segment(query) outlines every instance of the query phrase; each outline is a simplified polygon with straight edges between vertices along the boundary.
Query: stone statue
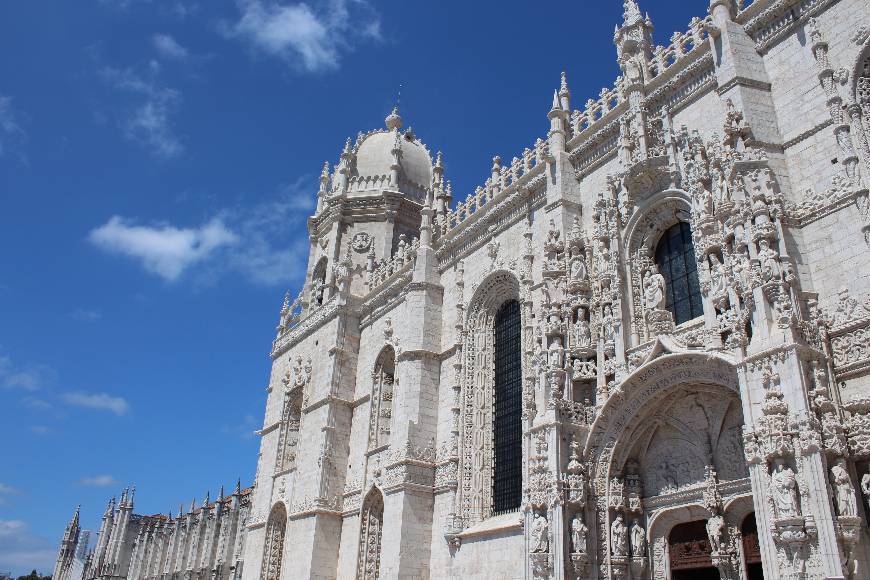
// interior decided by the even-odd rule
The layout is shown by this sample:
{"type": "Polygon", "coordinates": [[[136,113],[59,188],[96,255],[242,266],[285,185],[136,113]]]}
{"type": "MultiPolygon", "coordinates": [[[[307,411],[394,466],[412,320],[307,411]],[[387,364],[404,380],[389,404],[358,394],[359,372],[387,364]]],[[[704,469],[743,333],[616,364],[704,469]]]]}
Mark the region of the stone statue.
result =
{"type": "Polygon", "coordinates": [[[771,248],[768,240],[764,238],[759,240],[759,249],[758,258],[761,266],[761,270],[764,281],[767,282],[780,278],[781,271],[779,255],[775,250],[771,248]]]}
{"type": "Polygon", "coordinates": [[[610,303],[604,305],[602,317],[602,327],[604,332],[605,340],[609,342],[614,341],[615,331],[615,322],[612,307],[610,303]]]}
{"type": "Polygon", "coordinates": [[[549,351],[549,363],[552,369],[561,369],[563,366],[563,350],[561,337],[555,336],[550,346],[549,351]]]}
{"type": "Polygon", "coordinates": [[[587,277],[587,269],[585,260],[580,253],[579,249],[575,247],[571,249],[570,272],[570,276],[572,280],[577,281],[585,280],[587,277]]]}
{"type": "Polygon", "coordinates": [[[627,530],[624,521],[624,516],[621,513],[616,515],[616,518],[611,525],[610,541],[612,556],[627,556],[628,548],[627,530]]]}
{"type": "Polygon", "coordinates": [[[645,531],[636,518],[632,523],[631,532],[631,543],[632,555],[636,557],[646,556],[646,540],[645,531]]]}
{"type": "Polygon", "coordinates": [[[710,291],[713,296],[717,296],[725,293],[727,289],[727,282],[724,264],[723,264],[715,253],[711,253],[709,256],[710,263],[711,283],[711,287],[710,291]]]}
{"type": "Polygon", "coordinates": [[[708,519],[706,526],[707,533],[710,541],[711,549],[714,554],[720,552],[722,545],[722,539],[725,526],[724,519],[721,515],[717,514],[708,519]]]}
{"type": "Polygon", "coordinates": [[[798,516],[797,483],[794,471],[784,463],[781,459],[776,462],[773,474],[771,476],[770,492],[773,500],[777,516],[780,518],[789,518],[798,516]]]}
{"type": "Polygon", "coordinates": [[[663,309],[665,303],[665,284],[664,277],[658,271],[656,266],[653,264],[644,276],[644,289],[645,307],[649,310],[663,309]]]}
{"type": "Polygon", "coordinates": [[[841,459],[831,467],[831,473],[835,489],[837,506],[839,515],[852,517],[857,516],[857,508],[854,488],[844,461],[841,459]]]}
{"type": "Polygon", "coordinates": [[[865,473],[862,478],[861,483],[861,488],[863,493],[868,500],[870,500],[870,473],[865,473]]]}
{"type": "Polygon", "coordinates": [[[549,525],[546,517],[541,514],[536,514],[532,527],[532,543],[532,552],[539,553],[545,553],[549,551],[549,525]]]}
{"type": "Polygon", "coordinates": [[[581,347],[588,347],[591,343],[591,332],[589,324],[582,315],[581,313],[575,326],[575,345],[581,347]]]}
{"type": "Polygon", "coordinates": [[[582,519],[580,513],[574,515],[571,525],[571,535],[572,553],[587,553],[587,541],[588,529],[582,519]]]}
{"type": "Polygon", "coordinates": [[[735,278],[739,281],[742,288],[748,288],[750,284],[751,274],[750,259],[748,253],[748,249],[745,245],[741,245],[735,257],[732,261],[732,267],[735,278]]]}

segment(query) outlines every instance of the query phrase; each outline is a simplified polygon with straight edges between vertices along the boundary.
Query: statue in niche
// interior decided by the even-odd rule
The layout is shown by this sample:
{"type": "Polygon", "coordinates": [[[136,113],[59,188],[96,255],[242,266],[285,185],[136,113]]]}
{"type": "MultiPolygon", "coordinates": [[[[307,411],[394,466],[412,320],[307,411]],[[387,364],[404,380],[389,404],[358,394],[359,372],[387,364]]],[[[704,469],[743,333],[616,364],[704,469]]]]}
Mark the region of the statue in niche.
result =
{"type": "Polygon", "coordinates": [[[610,537],[611,551],[613,556],[622,557],[627,556],[628,548],[628,542],[627,529],[624,523],[624,517],[620,512],[611,525],[610,537]]]}
{"type": "Polygon", "coordinates": [[[579,347],[588,347],[591,343],[591,331],[589,323],[586,319],[586,310],[582,308],[578,311],[577,320],[575,327],[575,345],[579,347]]]}
{"type": "Polygon", "coordinates": [[[571,524],[571,535],[572,553],[587,553],[587,541],[588,529],[582,519],[581,515],[578,513],[573,516],[571,524]]]}
{"type": "Polygon", "coordinates": [[[553,339],[549,349],[549,364],[552,369],[559,369],[563,368],[564,361],[563,360],[563,350],[561,337],[557,336],[553,338],[553,339]]]}
{"type": "Polygon", "coordinates": [[[737,254],[732,261],[732,267],[735,278],[738,280],[742,288],[748,288],[750,284],[751,271],[749,254],[748,253],[748,247],[742,244],[738,249],[737,254]]]}
{"type": "Polygon", "coordinates": [[[632,556],[639,557],[646,555],[646,537],[644,528],[641,525],[638,519],[634,519],[631,529],[631,540],[632,556]]]}
{"type": "Polygon", "coordinates": [[[579,248],[575,247],[571,247],[571,254],[569,267],[570,277],[572,281],[582,281],[587,279],[587,268],[586,263],[579,248]]]}
{"type": "Polygon", "coordinates": [[[855,496],[855,491],[844,460],[841,459],[831,467],[831,473],[835,489],[837,506],[839,515],[852,517],[857,516],[857,508],[855,496]]]}
{"type": "Polygon", "coordinates": [[[781,273],[780,260],[778,252],[770,247],[770,242],[765,238],[759,239],[759,250],[758,257],[761,267],[762,276],[765,282],[776,280],[780,279],[781,273]]]}
{"type": "Polygon", "coordinates": [[[648,310],[663,309],[665,302],[665,282],[664,278],[658,271],[657,267],[653,264],[645,274],[643,279],[645,306],[648,310]]]}
{"type": "Polygon", "coordinates": [[[711,279],[711,294],[717,296],[725,293],[727,289],[727,281],[725,267],[723,263],[715,253],[711,253],[709,256],[711,279]]]}
{"type": "Polygon", "coordinates": [[[546,517],[541,514],[536,514],[532,527],[532,552],[537,553],[545,553],[549,551],[549,525],[546,517]]]}
{"type": "Polygon", "coordinates": [[[695,209],[701,219],[705,218],[713,214],[714,210],[713,203],[714,197],[712,192],[700,181],[694,188],[694,201],[695,209]]]}
{"type": "Polygon", "coordinates": [[[780,459],[776,461],[774,471],[771,477],[770,491],[773,501],[777,516],[781,518],[789,518],[799,516],[797,493],[798,493],[796,477],[794,471],[785,464],[784,460],[780,459]]]}
{"type": "Polygon", "coordinates": [[[602,317],[602,327],[604,332],[605,340],[610,343],[614,340],[615,332],[615,323],[612,305],[608,303],[604,305],[602,317]]]}
{"type": "Polygon", "coordinates": [[[718,553],[721,549],[725,525],[724,519],[721,515],[717,514],[707,520],[706,527],[707,533],[710,541],[711,549],[714,554],[718,553]]]}
{"type": "Polygon", "coordinates": [[[600,274],[608,271],[610,263],[611,258],[609,249],[606,242],[603,240],[599,240],[598,257],[598,273],[600,274]]]}
{"type": "Polygon", "coordinates": [[[715,196],[715,200],[719,203],[730,203],[732,199],[731,189],[723,171],[719,167],[715,167],[711,170],[715,196]]]}

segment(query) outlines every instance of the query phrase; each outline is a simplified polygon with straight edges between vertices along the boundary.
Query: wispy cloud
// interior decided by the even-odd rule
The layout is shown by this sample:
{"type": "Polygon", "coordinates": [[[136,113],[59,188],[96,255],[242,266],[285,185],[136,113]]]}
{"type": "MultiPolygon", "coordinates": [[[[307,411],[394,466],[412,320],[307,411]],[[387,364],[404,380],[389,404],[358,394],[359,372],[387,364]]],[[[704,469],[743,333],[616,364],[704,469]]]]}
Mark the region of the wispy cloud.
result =
{"type": "Polygon", "coordinates": [[[179,110],[182,100],[180,92],[163,84],[160,78],[160,65],[155,61],[150,61],[147,72],[140,72],[131,68],[123,69],[104,67],[100,72],[100,76],[114,89],[132,96],[133,104],[123,112],[120,123],[125,136],[130,140],[141,144],[150,150],[156,156],[167,159],[177,157],[184,152],[184,144],[175,131],[172,120],[173,115],[179,110]]]}
{"type": "Polygon", "coordinates": [[[98,475],[90,477],[83,477],[75,482],[76,485],[90,487],[109,487],[119,485],[120,482],[110,475],[105,474],[103,475],[98,475]]]}
{"type": "Polygon", "coordinates": [[[44,387],[53,382],[56,378],[56,374],[53,369],[45,365],[25,365],[23,366],[15,364],[11,357],[4,354],[0,354],[0,387],[30,391],[35,391],[44,387]]]}
{"type": "Polygon", "coordinates": [[[168,281],[174,281],[189,267],[208,258],[211,254],[223,246],[234,244],[238,241],[237,235],[228,229],[220,219],[216,218],[201,226],[180,228],[165,224],[150,226],[137,225],[131,221],[118,216],[112,216],[107,223],[91,231],[89,239],[93,244],[105,251],[128,256],[139,260],[145,269],[160,276],[168,281]]]}
{"type": "Polygon", "coordinates": [[[155,34],[152,38],[152,42],[157,53],[164,58],[181,61],[186,60],[191,56],[190,51],[171,36],[167,34],[155,34]]]}
{"type": "Polygon", "coordinates": [[[34,425],[30,427],[30,431],[38,435],[44,435],[50,432],[50,430],[47,426],[43,425],[34,425]]]}
{"type": "Polygon", "coordinates": [[[8,503],[8,496],[18,495],[21,493],[18,489],[10,485],[0,482],[0,505],[4,505],[8,503]]]}
{"type": "Polygon", "coordinates": [[[202,226],[177,226],[164,223],[140,225],[135,220],[114,216],[105,224],[91,231],[88,238],[92,244],[104,251],[129,257],[139,261],[144,269],[170,282],[178,280],[182,275],[196,266],[203,265],[212,276],[236,271],[257,284],[269,285],[294,279],[307,256],[308,248],[307,238],[300,239],[294,232],[293,224],[302,224],[313,209],[315,196],[309,177],[303,177],[282,187],[276,198],[250,206],[227,208],[202,226]]]}
{"type": "Polygon", "coordinates": [[[100,310],[79,308],[69,313],[69,317],[74,320],[82,322],[93,322],[99,320],[102,316],[100,310]]]}
{"type": "Polygon", "coordinates": [[[0,158],[11,155],[16,156],[22,161],[26,161],[22,148],[26,135],[21,125],[21,115],[13,106],[13,102],[12,98],[8,96],[0,95],[0,158]]]}
{"type": "Polygon", "coordinates": [[[20,520],[0,520],[0,569],[7,570],[29,570],[34,568],[46,574],[51,572],[56,555],[57,549],[53,542],[32,533],[25,522],[20,520]]]}
{"type": "Polygon", "coordinates": [[[129,410],[129,403],[122,397],[113,396],[105,393],[70,392],[62,395],[61,399],[69,405],[86,408],[109,411],[119,416],[126,414],[129,410]]]}
{"type": "Polygon", "coordinates": [[[272,0],[236,0],[240,14],[239,20],[227,29],[227,35],[243,40],[260,52],[283,59],[295,68],[307,72],[319,72],[339,68],[342,53],[353,49],[355,42],[363,38],[380,40],[380,17],[365,0],[332,0],[321,4],[318,10],[303,2],[288,4],[272,0]]]}

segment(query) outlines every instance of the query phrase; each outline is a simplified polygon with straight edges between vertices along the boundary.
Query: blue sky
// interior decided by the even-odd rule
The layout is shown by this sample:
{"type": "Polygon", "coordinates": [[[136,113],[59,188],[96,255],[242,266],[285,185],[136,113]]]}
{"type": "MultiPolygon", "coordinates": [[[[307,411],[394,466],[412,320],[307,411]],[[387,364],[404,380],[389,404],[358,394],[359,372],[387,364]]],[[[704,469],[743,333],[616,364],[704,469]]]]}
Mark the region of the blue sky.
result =
{"type": "MultiPolygon", "coordinates": [[[[261,423],[269,365],[268,352],[284,290],[298,288],[307,250],[306,216],[312,211],[322,161],[336,162],[345,137],[382,125],[402,85],[402,116],[432,151],[442,150],[455,194],[462,197],[485,179],[494,153],[510,159],[548,130],[546,115],[562,69],[567,71],[575,108],[613,82],[618,71],[611,34],[622,13],[621,1],[542,3],[481,0],[475,2],[207,0],[0,0],[0,209],[0,571],[51,570],[58,541],[75,505],[81,502],[85,527],[96,529],[107,499],[129,483],[137,484],[137,513],[165,512],[239,478],[251,483],[259,445],[252,433],[261,423]]],[[[656,41],[664,45],[674,30],[687,30],[690,17],[705,15],[707,1],[673,2],[641,1],[657,28],[656,41]]]]}

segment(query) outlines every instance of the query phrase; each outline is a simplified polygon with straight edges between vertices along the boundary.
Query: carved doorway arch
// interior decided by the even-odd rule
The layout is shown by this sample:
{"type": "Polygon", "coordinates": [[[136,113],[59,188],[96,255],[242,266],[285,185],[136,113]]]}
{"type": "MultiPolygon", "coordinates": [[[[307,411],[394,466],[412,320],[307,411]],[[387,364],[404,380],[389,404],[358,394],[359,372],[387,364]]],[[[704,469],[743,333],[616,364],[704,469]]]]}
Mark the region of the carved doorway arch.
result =
{"type": "Polygon", "coordinates": [[[266,528],[266,534],[263,561],[260,578],[264,580],[280,580],[281,576],[283,555],[287,521],[287,513],[283,503],[278,503],[273,508],[269,516],[266,528]]]}

